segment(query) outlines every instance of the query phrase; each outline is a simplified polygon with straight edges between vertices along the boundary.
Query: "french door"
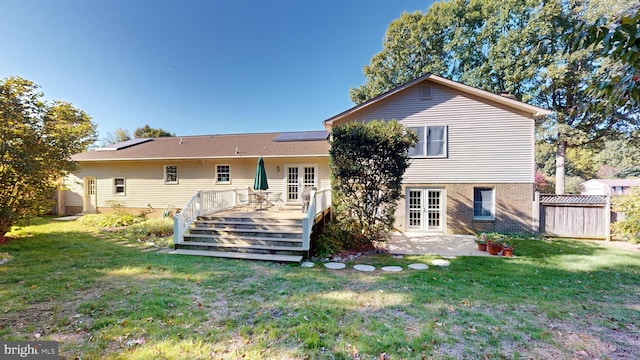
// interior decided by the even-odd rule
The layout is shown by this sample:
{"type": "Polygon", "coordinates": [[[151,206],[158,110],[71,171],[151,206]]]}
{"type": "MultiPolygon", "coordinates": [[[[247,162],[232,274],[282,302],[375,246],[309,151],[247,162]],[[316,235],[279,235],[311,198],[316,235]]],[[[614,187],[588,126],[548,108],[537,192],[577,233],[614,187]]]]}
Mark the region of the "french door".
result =
{"type": "Polygon", "coordinates": [[[444,231],[444,212],[443,189],[408,189],[407,204],[408,208],[407,215],[407,229],[412,230],[436,232],[440,232],[444,231]]]}
{"type": "Polygon", "coordinates": [[[302,191],[307,187],[317,187],[317,166],[313,165],[286,165],[286,201],[289,203],[299,203],[301,198],[302,191]]]}

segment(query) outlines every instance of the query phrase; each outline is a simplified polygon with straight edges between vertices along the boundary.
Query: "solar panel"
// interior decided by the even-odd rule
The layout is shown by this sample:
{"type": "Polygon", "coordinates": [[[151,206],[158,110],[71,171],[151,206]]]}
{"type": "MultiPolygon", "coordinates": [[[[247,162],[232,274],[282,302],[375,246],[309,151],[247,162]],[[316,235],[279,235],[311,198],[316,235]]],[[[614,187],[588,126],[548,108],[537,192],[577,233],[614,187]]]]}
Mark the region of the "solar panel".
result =
{"type": "Polygon", "coordinates": [[[308,141],[316,141],[327,140],[329,136],[328,132],[324,130],[320,130],[318,131],[291,132],[280,133],[273,141],[278,142],[308,141]]]}
{"type": "Polygon", "coordinates": [[[114,151],[119,150],[140,144],[147,142],[152,140],[152,138],[135,138],[126,141],[110,145],[100,148],[95,149],[95,151],[114,151]]]}

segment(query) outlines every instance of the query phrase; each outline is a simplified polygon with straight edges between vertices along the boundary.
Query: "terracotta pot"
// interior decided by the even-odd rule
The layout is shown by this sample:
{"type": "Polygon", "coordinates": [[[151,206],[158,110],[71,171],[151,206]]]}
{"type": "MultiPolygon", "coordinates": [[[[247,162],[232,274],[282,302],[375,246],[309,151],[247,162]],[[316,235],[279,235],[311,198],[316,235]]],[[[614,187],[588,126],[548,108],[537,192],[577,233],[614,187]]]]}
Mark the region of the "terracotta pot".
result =
{"type": "Polygon", "coordinates": [[[499,244],[492,243],[488,244],[488,245],[487,249],[490,255],[498,255],[502,249],[501,245],[499,244]]]}
{"type": "Polygon", "coordinates": [[[508,257],[512,257],[513,255],[513,247],[509,247],[511,246],[507,247],[503,247],[502,250],[502,255],[508,257]]]}
{"type": "Polygon", "coordinates": [[[486,243],[482,244],[483,243],[478,243],[477,246],[478,246],[478,250],[481,251],[487,251],[487,245],[486,243]]]}

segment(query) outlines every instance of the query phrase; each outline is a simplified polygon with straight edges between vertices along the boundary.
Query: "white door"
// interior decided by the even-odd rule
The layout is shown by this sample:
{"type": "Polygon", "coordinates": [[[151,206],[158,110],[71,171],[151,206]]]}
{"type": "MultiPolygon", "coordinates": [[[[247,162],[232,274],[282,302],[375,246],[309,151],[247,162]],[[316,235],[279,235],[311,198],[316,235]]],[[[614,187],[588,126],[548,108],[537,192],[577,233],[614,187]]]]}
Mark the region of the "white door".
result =
{"type": "Polygon", "coordinates": [[[307,187],[317,187],[317,167],[314,165],[286,165],[286,182],[285,186],[286,190],[286,201],[289,203],[300,203],[302,191],[307,187]]]}
{"type": "Polygon", "coordinates": [[[96,212],[97,196],[96,181],[96,177],[84,177],[84,182],[83,186],[84,190],[83,203],[83,213],[91,214],[96,212]]]}
{"type": "Polygon", "coordinates": [[[444,231],[444,214],[443,193],[443,189],[409,189],[407,199],[408,208],[407,211],[407,228],[411,230],[438,232],[444,231]]]}

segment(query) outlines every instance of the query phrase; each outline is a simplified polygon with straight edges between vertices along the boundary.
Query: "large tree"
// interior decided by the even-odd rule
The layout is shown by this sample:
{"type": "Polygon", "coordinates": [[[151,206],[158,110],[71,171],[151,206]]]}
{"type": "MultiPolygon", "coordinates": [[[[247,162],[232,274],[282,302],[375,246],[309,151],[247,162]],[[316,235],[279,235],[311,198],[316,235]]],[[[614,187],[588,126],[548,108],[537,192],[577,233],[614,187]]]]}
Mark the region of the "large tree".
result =
{"type": "Polygon", "coordinates": [[[134,131],[134,136],[137,138],[148,138],[167,137],[171,137],[175,136],[175,134],[160,128],[151,128],[147,123],[144,127],[138,128],[134,131]]]}
{"type": "Polygon", "coordinates": [[[109,132],[102,140],[102,146],[106,146],[126,141],[131,140],[132,138],[128,130],[122,128],[118,128],[113,132],[109,132]]]}
{"type": "Polygon", "coordinates": [[[455,0],[434,3],[426,13],[403,14],[400,18],[391,23],[383,42],[383,50],[372,58],[371,63],[364,68],[366,83],[351,90],[351,99],[359,104],[425,73],[433,73],[496,93],[508,93],[521,100],[553,110],[553,114],[541,122],[543,139],[556,148],[556,192],[564,193],[565,159],[567,149],[574,147],[600,146],[605,139],[638,127],[637,109],[622,111],[617,108],[606,108],[601,112],[587,111],[581,104],[603,102],[589,91],[589,87],[601,82],[606,75],[606,68],[620,66],[615,59],[605,58],[599,53],[584,48],[566,52],[580,38],[574,30],[583,22],[605,15],[629,13],[633,7],[630,3],[607,0],[552,0],[548,1],[530,0],[455,0]]]}
{"type": "Polygon", "coordinates": [[[75,163],[69,159],[71,155],[86,150],[95,140],[95,125],[86,113],[68,103],[59,101],[48,102],[43,99],[43,94],[38,91],[38,86],[30,81],[17,77],[11,77],[0,81],[0,239],[8,232],[16,220],[37,215],[47,208],[56,185],[61,176],[75,169],[75,163]]]}
{"type": "Polygon", "coordinates": [[[356,245],[368,245],[377,240],[385,240],[393,225],[397,203],[401,195],[402,176],[409,165],[408,149],[415,144],[417,137],[414,132],[409,131],[396,121],[372,121],[365,124],[351,122],[333,129],[330,152],[330,162],[336,219],[341,228],[351,234],[356,245]]]}

